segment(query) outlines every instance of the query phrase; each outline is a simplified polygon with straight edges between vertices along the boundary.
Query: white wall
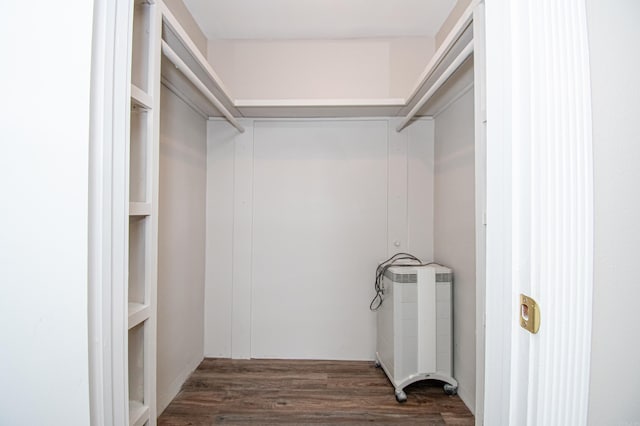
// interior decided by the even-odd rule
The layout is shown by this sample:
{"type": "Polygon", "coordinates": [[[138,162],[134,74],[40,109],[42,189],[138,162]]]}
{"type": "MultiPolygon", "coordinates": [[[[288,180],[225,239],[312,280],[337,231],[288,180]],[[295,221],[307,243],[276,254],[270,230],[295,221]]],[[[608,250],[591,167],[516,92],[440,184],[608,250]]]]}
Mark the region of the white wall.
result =
{"type": "Polygon", "coordinates": [[[375,347],[375,315],[368,308],[373,292],[374,266],[395,251],[408,250],[429,258],[432,254],[432,205],[433,123],[428,120],[418,121],[400,134],[395,132],[395,120],[244,120],[247,131],[240,135],[223,121],[210,121],[208,129],[207,234],[207,272],[205,296],[205,355],[241,358],[252,357],[341,359],[373,359],[375,347]],[[410,152],[420,157],[408,161],[406,153],[410,152]],[[407,194],[416,194],[410,201],[407,194]]]}
{"type": "MultiPolygon", "coordinates": [[[[236,137],[239,137],[236,129],[224,121],[208,121],[207,126],[206,240],[204,347],[205,356],[220,357],[231,357],[232,333],[233,276],[234,210],[234,176],[236,137]]],[[[252,128],[246,127],[245,133],[252,133],[252,128]]]]}
{"type": "Polygon", "coordinates": [[[0,191],[2,198],[0,213],[0,340],[0,425],[88,425],[89,421],[87,298],[88,222],[88,161],[92,18],[92,2],[77,0],[63,4],[36,0],[31,2],[15,1],[4,2],[0,16],[0,47],[3,57],[0,73],[0,191]]]}
{"type": "Polygon", "coordinates": [[[421,37],[403,38],[396,38],[388,40],[389,48],[389,82],[388,97],[406,99],[416,85],[418,78],[424,70],[435,52],[435,43],[433,38],[421,37]]]}
{"type": "Polygon", "coordinates": [[[237,99],[314,99],[405,98],[413,86],[434,52],[434,39],[429,37],[389,38],[326,40],[209,40],[209,62],[237,99]]]}
{"type": "Polygon", "coordinates": [[[468,7],[471,4],[471,0],[457,0],[456,4],[446,19],[443,23],[440,29],[437,33],[435,37],[435,48],[437,49],[442,43],[451,31],[464,12],[468,7]]]}
{"type": "Polygon", "coordinates": [[[161,98],[159,209],[158,252],[158,316],[157,353],[157,393],[158,413],[162,412],[177,393],[188,376],[203,359],[204,317],[205,241],[206,155],[206,120],[194,111],[162,85],[161,98]]]}
{"type": "Polygon", "coordinates": [[[475,344],[476,267],[475,262],[475,175],[474,100],[473,91],[469,90],[435,118],[435,167],[434,184],[435,188],[434,209],[434,257],[436,261],[452,268],[454,276],[453,292],[454,332],[454,376],[459,382],[458,394],[471,410],[475,411],[475,357],[476,353],[475,344]]]}
{"type": "Polygon", "coordinates": [[[587,5],[592,85],[595,209],[593,316],[589,424],[594,425],[640,425],[640,369],[637,364],[640,357],[640,323],[637,318],[637,306],[640,295],[637,270],[640,239],[640,223],[637,218],[640,207],[640,169],[638,165],[640,154],[637,119],[640,114],[640,93],[638,77],[640,66],[640,51],[637,46],[640,34],[637,18],[640,14],[640,3],[632,0],[608,2],[588,0],[587,5]]]}
{"type": "Polygon", "coordinates": [[[191,13],[189,11],[183,1],[184,0],[163,0],[164,3],[180,23],[202,54],[206,57],[208,50],[208,40],[191,13]]]}
{"type": "Polygon", "coordinates": [[[367,308],[371,293],[371,278],[376,259],[384,259],[386,248],[386,201],[387,123],[383,121],[364,122],[257,122],[254,129],[253,256],[252,261],[251,352],[253,357],[272,358],[368,359],[376,348],[372,344],[375,340],[374,316],[367,308]]]}

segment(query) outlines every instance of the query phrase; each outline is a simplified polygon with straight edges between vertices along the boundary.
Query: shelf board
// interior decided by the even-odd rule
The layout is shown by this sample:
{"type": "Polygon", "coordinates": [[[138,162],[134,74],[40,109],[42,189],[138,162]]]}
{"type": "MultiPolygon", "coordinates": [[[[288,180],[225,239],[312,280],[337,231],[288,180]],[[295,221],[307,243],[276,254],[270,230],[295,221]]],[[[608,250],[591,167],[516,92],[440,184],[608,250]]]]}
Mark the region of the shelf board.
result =
{"type": "Polygon", "coordinates": [[[405,106],[405,100],[398,98],[383,98],[379,99],[283,99],[261,100],[236,100],[235,105],[242,115],[246,117],[277,118],[277,117],[298,118],[349,117],[384,117],[395,116],[405,106]]]}
{"type": "MultiPolygon", "coordinates": [[[[206,58],[191,39],[188,34],[166,5],[162,5],[163,40],[189,69],[233,117],[239,118],[240,114],[234,105],[233,97],[224,83],[211,66],[206,58]]],[[[204,97],[200,91],[178,70],[172,64],[165,67],[166,62],[170,62],[163,56],[161,69],[162,77],[170,81],[173,86],[187,87],[181,90],[188,99],[192,100],[191,92],[198,92],[195,96],[198,105],[204,97]]],[[[208,117],[221,115],[217,107],[207,100],[204,102],[207,108],[198,107],[204,111],[208,117]]]]}
{"type": "MultiPolygon", "coordinates": [[[[235,118],[324,118],[347,117],[397,117],[406,116],[420,100],[447,67],[473,37],[473,13],[480,0],[472,0],[419,77],[407,98],[353,99],[235,99],[223,82],[174,16],[166,6],[161,7],[165,42],[228,111],[235,118]]],[[[217,108],[185,77],[163,56],[161,70],[163,83],[202,115],[209,118],[222,116],[217,108]]],[[[416,116],[429,116],[440,109],[435,102],[430,102],[417,112],[416,116]]],[[[439,103],[446,104],[447,100],[440,100],[439,103]]]]}
{"type": "Polygon", "coordinates": [[[333,99],[300,99],[239,99],[235,101],[235,106],[240,108],[243,107],[343,107],[348,106],[359,107],[376,106],[403,106],[407,103],[401,98],[379,98],[347,99],[343,98],[333,99]]]}
{"type": "Polygon", "coordinates": [[[149,421],[149,413],[150,415],[149,407],[145,405],[138,401],[133,401],[129,400],[129,426],[143,426],[145,422],[149,421]]]}
{"type": "Polygon", "coordinates": [[[146,320],[150,317],[150,307],[148,304],[136,303],[128,303],[128,329],[132,328],[146,320]]]}
{"type": "Polygon", "coordinates": [[[152,97],[144,91],[135,85],[133,83],[131,86],[131,98],[134,104],[139,106],[144,109],[148,110],[152,109],[153,101],[152,97]]]}
{"type": "Polygon", "coordinates": [[[139,202],[129,202],[129,216],[149,216],[151,213],[151,203],[139,202]]]}
{"type": "MultiPolygon", "coordinates": [[[[323,118],[346,117],[395,117],[406,116],[420,100],[447,67],[473,38],[473,13],[481,0],[472,0],[435,53],[418,78],[407,98],[359,99],[234,99],[224,83],[178,21],[166,6],[161,7],[165,42],[234,118],[323,118]]],[[[163,83],[203,115],[210,118],[221,116],[220,112],[206,100],[199,90],[163,58],[163,64],[161,68],[163,83]]],[[[415,116],[429,116],[431,112],[438,109],[431,102],[424,106],[415,116]]]]}
{"type": "MultiPolygon", "coordinates": [[[[440,45],[421,74],[407,98],[405,107],[400,112],[399,116],[406,116],[421,99],[447,67],[473,38],[473,13],[480,1],[478,0],[472,0],[469,4],[447,36],[440,45]]],[[[417,115],[426,115],[424,107],[417,115]]]]}

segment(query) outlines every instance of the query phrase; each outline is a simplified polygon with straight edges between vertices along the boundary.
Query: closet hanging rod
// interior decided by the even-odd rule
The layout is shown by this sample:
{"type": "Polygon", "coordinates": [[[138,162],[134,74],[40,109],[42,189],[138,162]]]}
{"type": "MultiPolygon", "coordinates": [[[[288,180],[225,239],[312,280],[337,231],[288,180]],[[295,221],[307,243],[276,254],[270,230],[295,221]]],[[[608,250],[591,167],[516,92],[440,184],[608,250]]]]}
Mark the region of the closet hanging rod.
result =
{"type": "Polygon", "coordinates": [[[245,129],[229,111],[225,107],[210,91],[176,53],[171,48],[163,39],[162,41],[162,52],[167,58],[170,61],[175,65],[177,69],[181,71],[201,92],[224,116],[239,132],[243,133],[245,129]]]}
{"type": "Polygon", "coordinates": [[[453,61],[445,70],[441,76],[440,76],[412,109],[409,113],[396,128],[397,132],[399,132],[406,127],[406,126],[415,116],[419,111],[431,98],[435,93],[455,72],[462,64],[474,51],[473,40],[471,40],[453,61]]]}

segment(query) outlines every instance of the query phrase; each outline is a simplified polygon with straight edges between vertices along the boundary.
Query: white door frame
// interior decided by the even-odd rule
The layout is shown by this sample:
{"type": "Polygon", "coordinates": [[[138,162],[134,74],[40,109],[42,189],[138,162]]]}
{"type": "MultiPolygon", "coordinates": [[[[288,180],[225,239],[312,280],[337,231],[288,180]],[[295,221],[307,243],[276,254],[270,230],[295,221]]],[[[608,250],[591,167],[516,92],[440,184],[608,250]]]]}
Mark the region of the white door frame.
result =
{"type": "Polygon", "coordinates": [[[509,0],[486,1],[485,10],[486,66],[486,103],[487,109],[486,162],[487,178],[486,211],[487,221],[486,232],[485,340],[484,418],[475,422],[490,425],[508,425],[510,408],[511,323],[514,319],[512,314],[511,259],[511,208],[512,204],[511,185],[512,178],[511,161],[511,93],[510,89],[511,69],[511,58],[510,9],[509,0]]]}
{"type": "Polygon", "coordinates": [[[475,225],[476,279],[476,349],[475,410],[476,424],[481,424],[484,416],[484,396],[485,350],[485,314],[486,302],[485,298],[486,284],[486,190],[487,186],[486,149],[486,54],[485,31],[485,6],[483,1],[475,7],[473,15],[474,50],[474,118],[475,162],[474,166],[475,174],[475,225]]]}
{"type": "MultiPolygon", "coordinates": [[[[129,53],[129,0],[94,0],[94,24],[90,147],[89,304],[91,419],[92,425],[126,424],[127,403],[126,396],[126,297],[124,293],[127,267],[125,260],[126,241],[126,174],[125,147],[128,125],[127,121],[129,53]]],[[[476,423],[491,425],[508,424],[510,411],[511,377],[512,324],[515,319],[513,301],[511,251],[512,174],[511,163],[511,65],[510,0],[493,0],[486,3],[486,102],[487,106],[486,185],[486,269],[484,409],[476,423]]]]}
{"type": "Polygon", "coordinates": [[[89,181],[89,254],[88,265],[89,377],[91,424],[95,426],[123,425],[128,424],[127,375],[126,273],[127,223],[126,152],[129,124],[129,82],[130,54],[129,27],[131,11],[130,0],[94,0],[94,29],[92,45],[89,181]]]}

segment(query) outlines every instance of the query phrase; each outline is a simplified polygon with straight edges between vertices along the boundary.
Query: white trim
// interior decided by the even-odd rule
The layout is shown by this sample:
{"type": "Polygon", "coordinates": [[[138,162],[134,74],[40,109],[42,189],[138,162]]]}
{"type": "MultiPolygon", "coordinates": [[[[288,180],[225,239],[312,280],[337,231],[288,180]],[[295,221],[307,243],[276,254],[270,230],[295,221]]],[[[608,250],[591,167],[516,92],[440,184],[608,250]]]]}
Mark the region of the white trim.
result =
{"type": "Polygon", "coordinates": [[[486,215],[486,238],[485,343],[484,402],[483,421],[485,425],[497,426],[508,425],[510,405],[511,324],[513,320],[511,306],[511,113],[511,37],[509,24],[511,0],[495,0],[485,5],[486,57],[492,59],[486,61],[486,168],[487,172],[486,215]]]}
{"type": "Polygon", "coordinates": [[[149,6],[149,50],[146,55],[149,64],[147,81],[148,80],[149,93],[153,100],[153,108],[151,120],[147,123],[147,134],[149,145],[147,151],[147,182],[151,206],[149,235],[147,239],[149,245],[146,249],[146,269],[145,274],[149,277],[146,284],[147,300],[149,304],[149,318],[144,322],[145,326],[144,348],[145,354],[144,389],[145,403],[149,408],[149,417],[148,426],[155,426],[158,417],[157,408],[157,313],[158,309],[157,296],[159,201],[160,116],[161,100],[161,54],[162,14],[160,4],[151,4],[149,6]]]}
{"type": "Polygon", "coordinates": [[[476,345],[476,359],[475,402],[474,413],[477,425],[484,425],[484,406],[485,392],[484,383],[485,361],[485,296],[487,283],[486,276],[486,258],[487,254],[486,235],[487,182],[486,125],[486,54],[485,31],[485,6],[483,2],[475,8],[473,19],[474,47],[474,77],[473,88],[474,92],[475,158],[475,224],[476,236],[475,240],[476,248],[476,345]]]}
{"type": "Polygon", "coordinates": [[[115,5],[107,1],[95,0],[94,5],[91,82],[89,165],[89,177],[88,282],[89,381],[90,397],[90,419],[92,426],[102,426],[112,424],[110,414],[112,409],[110,373],[106,368],[110,363],[103,347],[110,333],[105,333],[103,327],[110,326],[110,319],[105,317],[105,299],[102,290],[103,276],[110,271],[104,261],[103,242],[108,235],[103,235],[103,224],[108,224],[104,217],[110,212],[104,209],[104,180],[109,179],[110,173],[105,169],[104,144],[110,142],[104,126],[109,126],[108,111],[105,100],[110,85],[109,72],[114,69],[105,65],[107,55],[112,41],[109,37],[114,35],[109,31],[109,7],[115,5]]]}
{"type": "Polygon", "coordinates": [[[336,106],[340,107],[347,106],[352,106],[356,107],[363,106],[397,106],[402,107],[406,105],[405,99],[399,98],[380,98],[378,99],[263,99],[243,99],[235,100],[234,105],[239,108],[246,107],[327,107],[336,106]]]}
{"type": "Polygon", "coordinates": [[[128,112],[130,101],[129,64],[129,26],[131,11],[129,0],[95,0],[94,5],[94,34],[92,50],[90,155],[89,162],[90,177],[89,190],[89,269],[88,274],[89,296],[88,306],[89,326],[89,363],[91,424],[95,426],[125,424],[128,420],[126,343],[127,339],[125,286],[127,266],[125,257],[128,198],[128,188],[125,184],[127,172],[125,150],[125,142],[128,138],[128,112]]]}
{"type": "Polygon", "coordinates": [[[234,214],[232,256],[232,275],[233,279],[232,298],[231,356],[235,359],[249,359],[252,355],[251,349],[252,339],[252,304],[253,266],[253,192],[254,146],[254,133],[255,127],[254,120],[242,120],[247,126],[247,132],[236,135],[234,142],[234,191],[233,210],[234,214]]]}
{"type": "MultiPolygon", "coordinates": [[[[259,118],[243,119],[246,123],[253,122],[257,123],[260,122],[318,122],[329,121],[333,122],[338,121],[378,121],[399,120],[399,118],[394,116],[381,116],[379,117],[373,116],[363,117],[289,117],[269,117],[259,118]]],[[[432,121],[434,117],[428,116],[420,116],[413,121],[432,121]]],[[[223,121],[227,122],[226,118],[218,117],[209,117],[207,121],[223,121]]]]}
{"type": "Polygon", "coordinates": [[[191,374],[195,371],[202,361],[202,357],[198,355],[189,362],[184,367],[175,378],[167,387],[164,391],[157,394],[157,413],[159,417],[162,413],[177,395],[191,374]]]}

